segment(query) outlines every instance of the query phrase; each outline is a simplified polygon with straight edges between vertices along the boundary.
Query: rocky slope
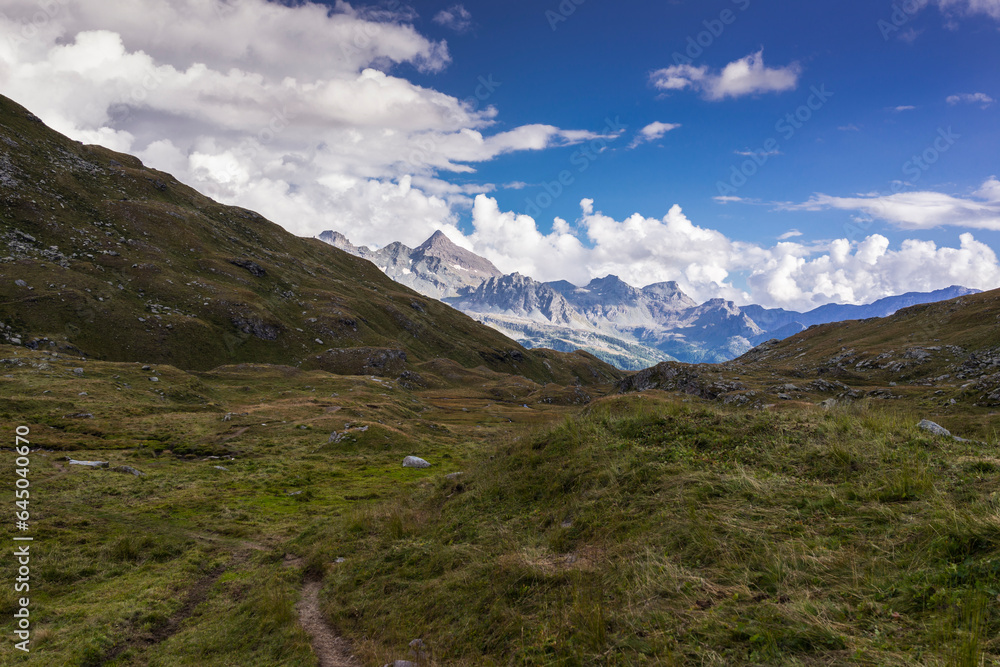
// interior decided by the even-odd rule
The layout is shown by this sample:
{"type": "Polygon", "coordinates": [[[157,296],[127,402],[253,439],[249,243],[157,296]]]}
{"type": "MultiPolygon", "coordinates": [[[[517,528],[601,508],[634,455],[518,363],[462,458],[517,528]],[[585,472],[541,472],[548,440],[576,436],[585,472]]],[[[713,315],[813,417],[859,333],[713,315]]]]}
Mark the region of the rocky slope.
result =
{"type": "MultiPolygon", "coordinates": [[[[588,355],[526,350],[512,340],[433,299],[429,299],[392,280],[372,264],[316,240],[296,237],[251,211],[218,204],[163,173],[145,167],[138,159],[99,147],[82,145],[54,132],[16,102],[0,98],[0,341],[50,350],[68,350],[98,359],[170,364],[183,369],[206,369],[226,363],[257,362],[324,368],[335,372],[396,375],[413,371],[415,365],[444,357],[470,369],[483,365],[495,371],[522,374],[538,382],[591,382],[615,377],[614,369],[588,355]]],[[[421,262],[448,261],[450,249],[439,237],[420,247],[421,262]]]]}
{"type": "Polygon", "coordinates": [[[667,362],[631,375],[618,384],[622,393],[655,389],[680,392],[728,403],[764,406],[783,402],[822,402],[826,406],[865,399],[894,401],[937,416],[962,415],[965,423],[980,424],[986,432],[995,427],[996,408],[1000,407],[1000,289],[944,301],[907,307],[887,317],[819,325],[781,341],[770,340],[737,359],[713,367],[667,362]]]}

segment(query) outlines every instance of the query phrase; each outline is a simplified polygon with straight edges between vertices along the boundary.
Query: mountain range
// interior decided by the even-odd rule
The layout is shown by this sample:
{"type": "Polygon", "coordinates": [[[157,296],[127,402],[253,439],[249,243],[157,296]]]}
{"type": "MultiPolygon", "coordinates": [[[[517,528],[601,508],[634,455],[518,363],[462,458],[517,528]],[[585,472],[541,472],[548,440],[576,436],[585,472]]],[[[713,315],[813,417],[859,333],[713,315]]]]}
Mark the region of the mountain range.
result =
{"type": "Polygon", "coordinates": [[[488,260],[458,246],[439,230],[415,249],[396,242],[376,250],[353,245],[344,234],[327,230],[318,238],[340,249],[373,262],[392,279],[446,303],[530,347],[545,347],[563,351],[584,350],[621,369],[636,370],[664,361],[717,363],[735,359],[766,340],[787,338],[814,325],[846,320],[889,316],[901,308],[974,294],[978,291],[958,286],[926,293],[910,293],[884,298],[867,305],[828,304],[804,313],[754,305],[737,306],[734,302],[718,298],[699,304],[682,291],[677,282],[663,282],[637,288],[612,275],[596,279],[581,287],[565,281],[540,282],[518,273],[504,274],[488,260]]]}

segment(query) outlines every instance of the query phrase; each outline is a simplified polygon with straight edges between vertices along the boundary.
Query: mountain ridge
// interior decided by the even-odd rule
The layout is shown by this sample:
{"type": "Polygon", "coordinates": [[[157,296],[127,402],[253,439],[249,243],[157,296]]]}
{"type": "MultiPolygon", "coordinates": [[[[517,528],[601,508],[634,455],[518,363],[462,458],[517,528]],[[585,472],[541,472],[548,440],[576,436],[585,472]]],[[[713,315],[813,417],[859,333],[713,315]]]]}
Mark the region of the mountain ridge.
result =
{"type": "MultiPolygon", "coordinates": [[[[904,307],[978,293],[958,285],[928,293],[913,292],[884,298],[867,305],[826,304],[804,313],[754,305],[738,306],[733,302],[716,297],[700,304],[685,294],[676,281],[665,281],[637,288],[612,275],[594,279],[581,287],[564,280],[543,283],[518,273],[504,275],[486,260],[462,248],[462,261],[469,266],[490,267],[478,275],[467,271],[459,282],[449,275],[436,273],[441,265],[423,261],[416,251],[394,243],[378,251],[353,246],[342,233],[329,231],[318,237],[371,260],[390,276],[443,301],[531,347],[543,346],[563,350],[582,349],[625,370],[640,370],[651,362],[671,361],[719,363],[732,360],[771,338],[783,339],[819,323],[887,316],[904,307]]],[[[437,232],[420,247],[444,242],[455,247],[442,232],[437,232]]]]}
{"type": "Polygon", "coordinates": [[[21,106],[0,95],[0,243],[7,246],[0,254],[0,342],[71,352],[94,359],[169,364],[185,370],[203,370],[231,363],[273,363],[351,374],[407,376],[417,382],[422,366],[444,357],[468,369],[483,366],[493,371],[523,375],[539,382],[585,383],[617,373],[591,356],[527,350],[499,332],[391,280],[369,262],[314,239],[297,237],[252,211],[215,202],[163,172],[145,167],[138,158],[74,141],[52,130],[21,106]]]}

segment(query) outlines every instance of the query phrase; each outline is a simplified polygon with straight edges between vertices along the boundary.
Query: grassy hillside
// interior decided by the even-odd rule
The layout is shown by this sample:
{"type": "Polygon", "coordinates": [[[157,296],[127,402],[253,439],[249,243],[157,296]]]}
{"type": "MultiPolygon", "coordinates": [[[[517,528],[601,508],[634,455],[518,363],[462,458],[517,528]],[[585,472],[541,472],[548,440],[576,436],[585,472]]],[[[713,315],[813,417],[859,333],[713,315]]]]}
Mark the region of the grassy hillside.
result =
{"type": "Polygon", "coordinates": [[[411,637],[423,637],[440,665],[757,664],[978,665],[1000,662],[1000,525],[997,521],[998,442],[982,445],[948,443],[917,430],[911,417],[864,407],[813,413],[746,413],[662,397],[608,399],[554,430],[512,439],[457,480],[441,480],[410,498],[357,515],[321,542],[348,551],[348,562],[330,568],[328,614],[354,637],[372,636],[369,665],[396,651],[399,657],[411,637]]]}
{"type": "Polygon", "coordinates": [[[866,399],[888,406],[904,405],[968,438],[985,439],[994,435],[1000,399],[1000,289],[938,303],[905,308],[890,317],[815,326],[786,340],[764,343],[739,359],[712,367],[666,362],[627,377],[618,385],[621,392],[659,389],[682,392],[728,404],[762,407],[773,405],[791,408],[823,402],[827,405],[844,404],[866,399]]]}
{"type": "Polygon", "coordinates": [[[138,159],[99,147],[78,144],[49,129],[25,109],[0,96],[0,323],[4,340],[38,347],[53,345],[98,359],[168,363],[179,368],[205,370],[224,363],[267,362],[356,373],[397,375],[414,364],[445,356],[470,369],[482,365],[492,370],[520,374],[539,382],[590,383],[615,377],[615,370],[587,354],[532,353],[453,309],[389,280],[373,265],[316,240],[296,237],[251,211],[217,204],[166,174],[144,167],[138,159]],[[353,348],[354,354],[327,353],[332,348],[353,348]]]}

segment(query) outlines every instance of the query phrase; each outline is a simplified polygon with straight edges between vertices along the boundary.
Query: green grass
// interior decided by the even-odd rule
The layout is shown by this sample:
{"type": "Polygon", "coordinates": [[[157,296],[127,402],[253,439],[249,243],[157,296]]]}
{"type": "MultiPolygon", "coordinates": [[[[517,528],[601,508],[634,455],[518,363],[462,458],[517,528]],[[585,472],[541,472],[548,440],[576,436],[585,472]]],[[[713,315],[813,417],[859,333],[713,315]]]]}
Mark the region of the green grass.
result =
{"type": "Polygon", "coordinates": [[[785,664],[972,665],[1000,663],[1000,524],[996,488],[1000,473],[990,462],[998,447],[944,442],[917,431],[911,421],[873,409],[787,414],[735,411],[675,400],[632,397],[604,401],[547,433],[525,433],[498,446],[455,481],[440,479],[412,495],[354,513],[316,536],[313,548],[323,561],[332,543],[349,558],[328,570],[329,613],[352,637],[378,637],[363,645],[368,664],[404,656],[408,640],[421,636],[439,664],[785,664]]]}

